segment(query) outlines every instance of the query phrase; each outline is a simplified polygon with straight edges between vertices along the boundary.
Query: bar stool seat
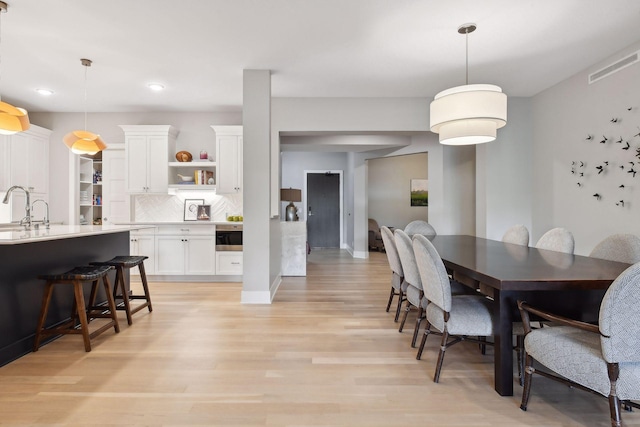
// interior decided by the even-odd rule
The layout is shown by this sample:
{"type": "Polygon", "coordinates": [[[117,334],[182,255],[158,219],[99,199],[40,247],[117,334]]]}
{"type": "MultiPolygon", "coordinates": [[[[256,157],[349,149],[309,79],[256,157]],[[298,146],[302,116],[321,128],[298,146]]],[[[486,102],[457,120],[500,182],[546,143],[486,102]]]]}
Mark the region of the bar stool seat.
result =
{"type": "Polygon", "coordinates": [[[149,258],[146,256],[117,256],[108,261],[100,262],[92,262],[91,265],[106,265],[116,267],[116,282],[114,286],[113,293],[114,300],[122,300],[122,304],[116,304],[116,309],[125,311],[127,319],[129,325],[133,324],[132,315],[146,307],[147,307],[149,312],[153,311],[147,279],[144,267],[144,260],[149,258]],[[138,266],[143,287],[144,295],[135,295],[127,291],[127,288],[124,277],[124,269],[129,269],[138,266]],[[132,307],[130,303],[131,300],[145,300],[142,304],[132,307]]]}
{"type": "Polygon", "coordinates": [[[41,275],[37,277],[46,281],[45,288],[34,343],[33,352],[38,351],[43,336],[67,334],[82,334],[86,352],[91,351],[91,339],[113,327],[116,333],[120,332],[116,313],[116,309],[108,276],[108,272],[114,268],[111,266],[85,266],[75,268],[64,273],[58,274],[41,275]],[[74,286],[74,302],[70,320],[57,327],[46,328],[45,324],[53,292],[53,287],[58,284],[69,284],[74,286]],[[96,318],[107,318],[112,320],[89,334],[89,321],[96,318]],[[101,305],[96,305],[95,300],[97,295],[100,278],[107,298],[107,306],[101,305]],[[91,292],[88,305],[85,302],[83,287],[85,282],[92,282],[91,292]],[[80,329],[76,329],[79,321],[80,329]]]}

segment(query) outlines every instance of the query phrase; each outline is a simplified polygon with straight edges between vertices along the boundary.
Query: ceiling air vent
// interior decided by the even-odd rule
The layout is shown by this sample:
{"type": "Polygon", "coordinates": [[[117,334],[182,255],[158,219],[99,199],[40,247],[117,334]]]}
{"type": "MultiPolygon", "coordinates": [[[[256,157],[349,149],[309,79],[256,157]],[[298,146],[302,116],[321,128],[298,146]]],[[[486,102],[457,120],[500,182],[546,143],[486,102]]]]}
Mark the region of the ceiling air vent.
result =
{"type": "Polygon", "coordinates": [[[637,51],[625,57],[616,62],[597,71],[589,75],[588,79],[589,85],[612,74],[639,61],[639,51],[637,51]]]}

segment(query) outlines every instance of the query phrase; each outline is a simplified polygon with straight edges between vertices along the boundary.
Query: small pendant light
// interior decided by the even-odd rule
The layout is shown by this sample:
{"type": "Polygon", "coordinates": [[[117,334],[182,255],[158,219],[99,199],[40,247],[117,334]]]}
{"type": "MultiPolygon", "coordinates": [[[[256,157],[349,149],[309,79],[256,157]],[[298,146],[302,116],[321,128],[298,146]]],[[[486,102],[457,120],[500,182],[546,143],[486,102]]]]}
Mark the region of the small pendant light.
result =
{"type": "Polygon", "coordinates": [[[81,59],[81,63],[85,68],[84,117],[84,130],[76,130],[71,132],[64,136],[63,141],[66,146],[75,154],[84,154],[93,155],[107,148],[107,146],[100,136],[86,130],[87,128],[87,69],[91,66],[92,61],[88,59],[81,59]]]}
{"type": "MultiPolygon", "coordinates": [[[[19,132],[26,131],[30,126],[28,114],[26,110],[22,108],[14,106],[0,100],[0,134],[10,135],[19,132]]],[[[0,16],[8,11],[8,4],[0,0],[0,16]]],[[[0,37],[1,35],[1,23],[0,25],[0,37]]]]}

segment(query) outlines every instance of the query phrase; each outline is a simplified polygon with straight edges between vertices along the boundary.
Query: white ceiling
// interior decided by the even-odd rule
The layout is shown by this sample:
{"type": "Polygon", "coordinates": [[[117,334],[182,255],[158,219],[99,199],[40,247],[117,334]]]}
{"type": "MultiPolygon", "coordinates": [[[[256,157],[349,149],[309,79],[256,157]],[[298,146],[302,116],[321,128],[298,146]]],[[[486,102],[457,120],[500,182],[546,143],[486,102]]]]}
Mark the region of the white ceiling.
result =
{"type": "Polygon", "coordinates": [[[77,112],[84,110],[84,70],[79,58],[93,59],[93,66],[88,69],[88,112],[176,111],[240,111],[242,102],[242,69],[272,69],[272,96],[276,97],[429,97],[448,87],[464,84],[465,38],[456,31],[461,24],[475,22],[479,29],[469,37],[470,83],[498,83],[509,96],[532,96],[640,39],[640,0],[228,0],[57,0],[9,0],[9,12],[2,15],[1,30],[0,93],[3,99],[33,111],[77,112]],[[145,87],[152,81],[163,83],[167,90],[156,94],[145,87]],[[46,99],[34,91],[42,86],[56,92],[46,99]]]}

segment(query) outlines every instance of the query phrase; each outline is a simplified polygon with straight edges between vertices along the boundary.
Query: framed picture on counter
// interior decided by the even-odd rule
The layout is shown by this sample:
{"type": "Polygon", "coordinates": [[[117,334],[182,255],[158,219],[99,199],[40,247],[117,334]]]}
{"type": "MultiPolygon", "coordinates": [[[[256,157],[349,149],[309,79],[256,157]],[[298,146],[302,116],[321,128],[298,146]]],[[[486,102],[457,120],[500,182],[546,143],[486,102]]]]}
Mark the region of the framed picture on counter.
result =
{"type": "Polygon", "coordinates": [[[202,221],[210,221],[211,217],[210,208],[212,207],[209,205],[199,205],[198,208],[197,220],[202,221]]]}
{"type": "Polygon", "coordinates": [[[184,221],[198,221],[198,206],[204,205],[204,199],[185,199],[184,204],[184,221]]]}

